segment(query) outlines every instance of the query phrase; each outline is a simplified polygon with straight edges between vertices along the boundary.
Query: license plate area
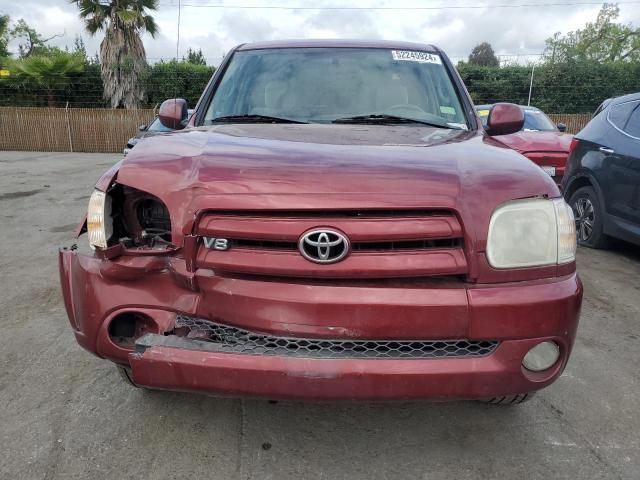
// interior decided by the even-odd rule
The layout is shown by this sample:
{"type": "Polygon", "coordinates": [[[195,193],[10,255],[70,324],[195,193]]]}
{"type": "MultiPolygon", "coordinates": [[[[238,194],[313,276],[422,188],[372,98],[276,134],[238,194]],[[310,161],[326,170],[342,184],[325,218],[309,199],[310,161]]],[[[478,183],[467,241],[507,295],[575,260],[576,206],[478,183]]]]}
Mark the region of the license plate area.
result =
{"type": "Polygon", "coordinates": [[[556,167],[554,166],[542,166],[543,171],[552,177],[556,176],[556,167]]]}

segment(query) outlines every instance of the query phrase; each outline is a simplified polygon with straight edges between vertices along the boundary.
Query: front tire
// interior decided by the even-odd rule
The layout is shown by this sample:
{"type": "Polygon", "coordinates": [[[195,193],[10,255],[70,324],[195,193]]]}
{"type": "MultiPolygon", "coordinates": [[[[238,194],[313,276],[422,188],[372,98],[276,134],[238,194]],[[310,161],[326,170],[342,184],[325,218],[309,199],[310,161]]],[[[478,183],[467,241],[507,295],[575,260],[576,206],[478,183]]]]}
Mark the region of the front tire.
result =
{"type": "Polygon", "coordinates": [[[484,399],[478,400],[482,403],[488,404],[505,406],[518,405],[527,402],[534,396],[535,392],[527,392],[527,393],[512,395],[500,396],[484,399]]]}
{"type": "Polygon", "coordinates": [[[571,196],[568,203],[572,207],[576,221],[576,232],[578,244],[584,246],[597,249],[607,247],[609,238],[604,233],[603,229],[604,225],[604,210],[594,189],[590,186],[578,188],[571,196]]]}

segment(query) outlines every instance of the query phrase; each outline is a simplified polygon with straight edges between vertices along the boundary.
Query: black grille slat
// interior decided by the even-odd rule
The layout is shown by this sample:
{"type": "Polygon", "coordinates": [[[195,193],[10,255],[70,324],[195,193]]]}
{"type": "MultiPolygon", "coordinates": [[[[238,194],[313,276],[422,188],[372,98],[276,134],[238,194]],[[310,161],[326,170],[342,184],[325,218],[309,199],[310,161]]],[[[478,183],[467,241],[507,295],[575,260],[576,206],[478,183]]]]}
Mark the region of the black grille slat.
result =
{"type": "MultiPolygon", "coordinates": [[[[451,238],[451,239],[400,240],[396,241],[356,242],[351,242],[351,251],[356,252],[391,251],[414,250],[421,250],[447,248],[457,248],[462,246],[462,239],[451,238]]],[[[230,248],[262,249],[292,251],[296,251],[298,248],[297,242],[277,241],[250,239],[229,239],[230,248]]]]}
{"type": "Polygon", "coordinates": [[[281,337],[248,331],[243,329],[200,319],[179,315],[176,320],[176,333],[184,334],[195,341],[201,341],[215,347],[217,351],[223,352],[278,356],[292,356],[308,358],[366,358],[370,359],[391,358],[443,358],[478,357],[488,355],[493,352],[498,345],[499,341],[449,340],[356,340],[320,339],[281,337]]]}
{"type": "Polygon", "coordinates": [[[390,250],[394,251],[401,250],[420,250],[446,248],[456,248],[462,246],[462,240],[453,238],[451,239],[439,239],[417,240],[386,241],[372,242],[356,242],[352,243],[351,247],[353,251],[385,251],[390,250]]]}
{"type": "Polygon", "coordinates": [[[229,239],[230,248],[266,249],[274,250],[297,251],[297,242],[278,241],[247,239],[229,239]]]}

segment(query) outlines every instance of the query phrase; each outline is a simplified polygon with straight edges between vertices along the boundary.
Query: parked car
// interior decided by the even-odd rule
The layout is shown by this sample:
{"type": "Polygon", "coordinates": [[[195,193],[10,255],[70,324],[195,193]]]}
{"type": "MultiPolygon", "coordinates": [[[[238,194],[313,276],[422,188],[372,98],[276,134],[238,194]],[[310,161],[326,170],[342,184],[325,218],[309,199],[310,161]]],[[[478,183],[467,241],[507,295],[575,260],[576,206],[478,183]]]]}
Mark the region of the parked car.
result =
{"type": "MultiPolygon", "coordinates": [[[[150,123],[146,124],[140,125],[139,129],[139,133],[135,136],[129,139],[123,153],[126,156],[137,143],[144,138],[174,131],[175,129],[164,126],[160,121],[160,119],[156,116],[150,123]]],[[[189,116],[193,113],[193,109],[188,111],[189,116]]]]}
{"type": "Polygon", "coordinates": [[[597,110],[596,114],[586,127],[575,136],[572,144],[566,174],[563,180],[564,194],[574,211],[579,244],[599,249],[606,246],[610,236],[640,245],[640,93],[606,100],[597,110]]]}
{"type": "MultiPolygon", "coordinates": [[[[524,112],[525,122],[522,130],[514,134],[501,136],[498,141],[526,156],[540,167],[553,178],[556,184],[560,185],[564,172],[572,136],[565,133],[567,125],[553,123],[543,111],[537,108],[528,106],[520,106],[524,112]]],[[[482,121],[485,126],[492,105],[477,105],[476,109],[482,121]]]]}
{"type": "MultiPolygon", "coordinates": [[[[494,140],[522,129],[523,110],[514,104],[493,105],[485,129],[479,123],[470,98],[449,58],[437,47],[406,42],[305,40],[244,44],[230,51],[214,74],[185,130],[147,139],[100,178],[90,199],[87,218],[77,231],[86,232],[93,254],[74,248],[60,250],[60,274],[66,309],[78,343],[88,350],[117,364],[125,379],[138,386],[224,395],[306,399],[399,400],[416,399],[483,399],[494,403],[517,404],[558,378],[569,359],[578,323],[583,288],[575,270],[575,223],[571,211],[551,178],[527,159],[494,140]]],[[[163,102],[158,116],[166,127],[181,128],[187,118],[186,100],[173,99],[163,102]]]]}

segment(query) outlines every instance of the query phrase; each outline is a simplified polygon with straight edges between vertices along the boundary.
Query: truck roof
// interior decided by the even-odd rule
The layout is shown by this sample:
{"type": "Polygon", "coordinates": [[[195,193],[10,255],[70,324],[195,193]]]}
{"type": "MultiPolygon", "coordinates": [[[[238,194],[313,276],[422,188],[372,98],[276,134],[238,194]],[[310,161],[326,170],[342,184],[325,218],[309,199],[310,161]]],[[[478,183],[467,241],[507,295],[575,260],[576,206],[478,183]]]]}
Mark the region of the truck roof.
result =
{"type": "Polygon", "coordinates": [[[237,50],[253,50],[266,49],[289,48],[376,48],[387,49],[410,50],[416,50],[437,53],[438,49],[434,45],[420,43],[396,41],[376,40],[357,40],[335,39],[300,39],[296,40],[285,40],[269,41],[241,44],[237,50]]]}

